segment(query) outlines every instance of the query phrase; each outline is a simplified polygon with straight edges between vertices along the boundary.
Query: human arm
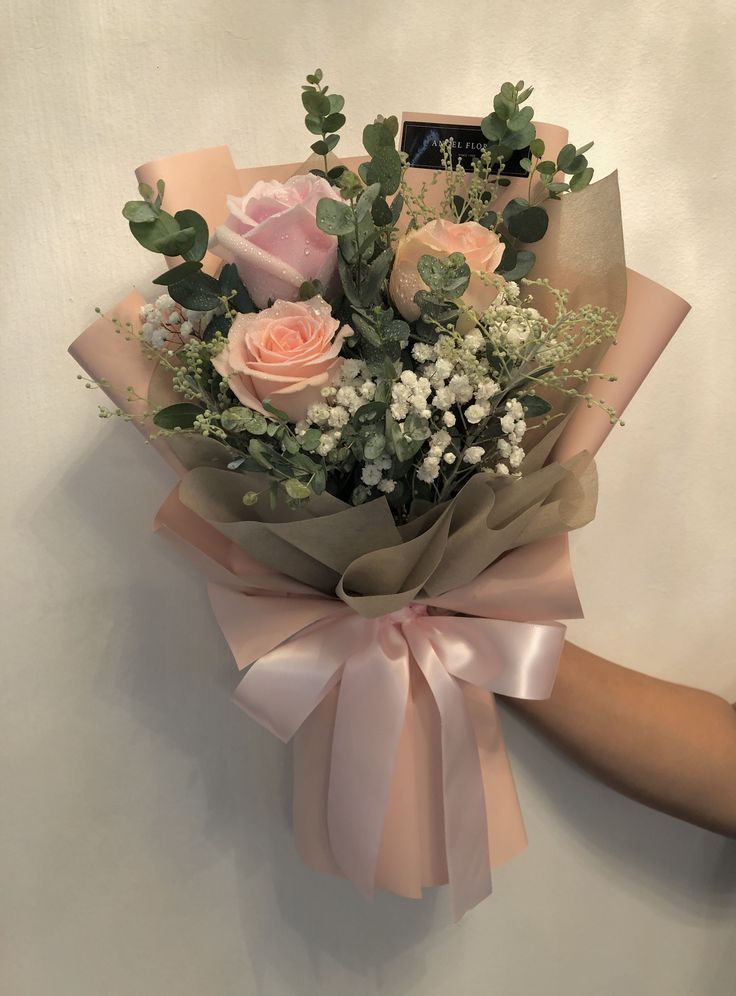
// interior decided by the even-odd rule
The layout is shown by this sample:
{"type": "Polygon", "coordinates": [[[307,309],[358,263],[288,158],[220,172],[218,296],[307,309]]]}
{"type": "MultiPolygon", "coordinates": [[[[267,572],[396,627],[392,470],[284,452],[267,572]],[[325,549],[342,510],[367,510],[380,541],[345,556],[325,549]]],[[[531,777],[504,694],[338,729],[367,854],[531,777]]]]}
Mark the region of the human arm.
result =
{"type": "Polygon", "coordinates": [[[509,700],[510,704],[577,761],[611,787],[647,805],[719,833],[736,838],[736,710],[724,699],[711,693],[661,680],[620,666],[566,642],[552,696],[545,701],[509,700]]]}

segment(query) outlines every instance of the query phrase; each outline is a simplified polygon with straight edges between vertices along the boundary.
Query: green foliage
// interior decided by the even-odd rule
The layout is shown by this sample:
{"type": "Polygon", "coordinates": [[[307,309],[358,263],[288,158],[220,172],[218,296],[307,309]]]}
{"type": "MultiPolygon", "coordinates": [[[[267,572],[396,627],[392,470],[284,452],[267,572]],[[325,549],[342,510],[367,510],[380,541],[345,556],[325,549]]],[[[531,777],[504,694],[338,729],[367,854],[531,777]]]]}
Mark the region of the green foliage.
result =
{"type": "Polygon", "coordinates": [[[316,296],[323,296],[324,290],[322,283],[317,279],[305,281],[300,285],[299,292],[299,301],[305,301],[310,300],[316,296]]]}
{"type": "Polygon", "coordinates": [[[157,195],[148,184],[139,184],[139,191],[144,200],[127,202],[122,209],[123,216],[128,220],[131,232],[139,243],[151,251],[170,256],[182,255],[188,261],[198,261],[203,258],[207,249],[209,234],[205,220],[197,212],[189,210],[177,212],[174,216],[162,210],[164,183],[160,179],[157,184],[157,195]]]}
{"type": "Polygon", "coordinates": [[[176,212],[174,217],[177,223],[181,226],[183,231],[194,231],[194,240],[191,246],[185,251],[181,253],[185,259],[196,261],[202,260],[207,250],[209,239],[209,233],[206,221],[199,213],[193,210],[186,209],[176,212]]]}
{"type": "Polygon", "coordinates": [[[508,82],[503,84],[500,91],[493,99],[494,111],[481,121],[481,130],[496,153],[497,157],[507,161],[513,151],[525,149],[536,139],[536,131],[532,123],[533,109],[529,107],[522,108],[521,104],[531,95],[533,88],[524,89],[524,84],[522,80],[515,86],[508,82]]]}
{"type": "Polygon", "coordinates": [[[218,279],[222,296],[228,299],[228,306],[231,310],[241,313],[251,313],[257,310],[240,276],[234,263],[226,263],[221,269],[218,279]]]}
{"type": "Polygon", "coordinates": [[[362,353],[371,371],[380,372],[385,370],[386,362],[392,363],[401,356],[401,343],[410,340],[411,329],[407,322],[396,318],[393,309],[376,306],[371,309],[355,309],[352,314],[352,326],[358,334],[362,353]]]}
{"type": "Polygon", "coordinates": [[[528,394],[520,397],[519,400],[524,410],[525,418],[531,419],[543,416],[552,410],[552,405],[543,398],[528,394]]]}
{"type": "Polygon", "coordinates": [[[507,204],[503,214],[504,221],[511,236],[525,243],[531,243],[541,240],[547,231],[548,223],[548,216],[546,212],[541,206],[533,205],[521,198],[515,198],[507,204]]]}
{"type": "Polygon", "coordinates": [[[506,245],[505,253],[497,272],[508,280],[517,280],[529,273],[535,262],[534,253],[526,249],[520,250],[520,244],[529,245],[544,238],[548,225],[548,214],[542,202],[547,199],[558,199],[565,192],[579,192],[590,183],[593,173],[584,154],[593,146],[592,141],[579,148],[570,143],[561,149],[556,161],[543,158],[546,150],[544,141],[538,137],[532,121],[534,113],[530,105],[522,106],[532,93],[533,87],[525,87],[523,80],[515,84],[505,82],[493,99],[493,112],[483,119],[481,126],[484,136],[489,140],[489,148],[500,170],[513,153],[527,149],[529,154],[521,158],[520,164],[529,177],[529,192],[527,198],[515,198],[505,207],[502,224],[493,223],[506,245]],[[537,176],[542,186],[542,196],[532,200],[532,179],[537,176]],[[559,179],[561,172],[570,179],[559,179]]]}
{"type": "Polygon", "coordinates": [[[471,271],[463,254],[458,252],[450,254],[445,260],[426,255],[421,256],[418,265],[418,271],[424,282],[437,297],[444,300],[448,299],[453,300],[460,298],[467,289],[471,275],[471,271]]]}
{"type": "Polygon", "coordinates": [[[262,414],[252,409],[240,406],[234,406],[223,411],[220,420],[223,429],[229,433],[249,433],[255,436],[261,436],[265,434],[267,429],[267,420],[262,414]]]}
{"type": "Polygon", "coordinates": [[[196,419],[203,411],[202,407],[186,402],[171,405],[161,409],[154,414],[153,421],[157,427],[170,430],[179,429],[183,430],[192,429],[196,419]]]}
{"type": "Polygon", "coordinates": [[[328,94],[328,86],[322,86],[323,72],[318,68],[314,73],[307,75],[307,85],[302,86],[302,103],[306,112],[305,124],[309,132],[321,137],[310,146],[314,153],[324,158],[325,168],[320,174],[333,183],[340,175],[334,176],[334,171],[327,169],[327,156],[337,146],[340,137],[338,133],[347,121],[342,111],[345,102],[343,96],[336,94],[328,94]]]}
{"type": "Polygon", "coordinates": [[[170,269],[153,280],[152,282],[157,285],[168,286],[193,275],[201,270],[202,264],[197,261],[186,261],[170,269]]]}
{"type": "Polygon", "coordinates": [[[409,413],[403,423],[398,423],[387,410],[385,418],[385,430],[386,448],[388,452],[402,462],[411,460],[421,448],[424,442],[432,434],[428,421],[415,413],[409,413]]]}
{"type": "Polygon", "coordinates": [[[379,147],[368,164],[365,175],[366,182],[369,184],[380,183],[381,194],[385,197],[394,193],[398,190],[402,172],[402,161],[398,151],[392,146],[379,147]]]}
{"type": "MultiPolygon", "coordinates": [[[[139,191],[144,200],[127,202],[123,209],[124,216],[128,219],[131,232],[140,244],[151,251],[170,257],[181,256],[183,261],[155,278],[153,282],[158,285],[166,286],[171,297],[179,304],[188,309],[198,311],[211,311],[219,308],[226,298],[229,310],[245,313],[256,310],[234,264],[224,264],[217,279],[204,271],[202,261],[207,251],[209,240],[209,231],[205,219],[196,211],[189,209],[180,210],[173,216],[162,209],[165,182],[158,180],[156,195],[148,184],[139,184],[139,191]]],[[[210,339],[216,331],[214,327],[206,333],[210,339]]]]}
{"type": "Polygon", "coordinates": [[[323,198],[317,203],[316,218],[317,226],[326,233],[334,236],[345,235],[353,231],[355,223],[354,214],[349,204],[329,198],[323,198]]]}
{"type": "Polygon", "coordinates": [[[206,273],[199,271],[183,278],[168,286],[168,292],[175,301],[190,310],[201,311],[210,311],[220,307],[222,295],[220,285],[217,279],[206,273]]]}

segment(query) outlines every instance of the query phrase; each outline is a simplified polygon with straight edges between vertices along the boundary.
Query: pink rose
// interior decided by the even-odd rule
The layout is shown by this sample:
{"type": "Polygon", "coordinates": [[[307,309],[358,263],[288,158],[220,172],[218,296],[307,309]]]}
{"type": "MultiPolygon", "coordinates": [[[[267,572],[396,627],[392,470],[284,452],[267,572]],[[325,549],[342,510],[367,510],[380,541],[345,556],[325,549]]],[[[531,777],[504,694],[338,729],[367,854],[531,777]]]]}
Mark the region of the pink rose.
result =
{"type": "Polygon", "coordinates": [[[422,254],[444,259],[454,252],[463,253],[472,272],[468,287],[462,298],[463,302],[479,312],[487,309],[496,297],[502,281],[494,272],[503,257],[504,247],[497,235],[475,222],[454,223],[444,220],[435,220],[405,235],[399,240],[389,286],[391,298],[401,314],[408,321],[419,319],[420,311],[413,299],[417,291],[428,289],[418,272],[417,265],[422,254]],[[484,284],[481,274],[489,278],[494,278],[497,286],[484,284]]]}
{"type": "Polygon", "coordinates": [[[260,181],[243,197],[228,196],[229,216],[225,224],[217,227],[212,251],[234,263],[257,308],[264,308],[270,300],[296,301],[302,282],[319,279],[329,298],[340,288],[337,270],[337,238],[319,230],[315,219],[317,204],[321,198],[342,199],[327,181],[312,174],[293,176],[284,183],[276,181],[260,181]]]}
{"type": "Polygon", "coordinates": [[[231,389],[243,405],[263,413],[262,400],[267,400],[287,414],[290,420],[295,422],[304,417],[309,406],[320,401],[322,387],[327,386],[341,363],[339,353],[345,336],[354,334],[348,325],[337,332],[340,323],[333,318],[329,305],[319,296],[308,301],[298,302],[277,301],[273,306],[258,313],[240,314],[233,321],[225,347],[212,361],[216,370],[227,379],[231,389]]]}

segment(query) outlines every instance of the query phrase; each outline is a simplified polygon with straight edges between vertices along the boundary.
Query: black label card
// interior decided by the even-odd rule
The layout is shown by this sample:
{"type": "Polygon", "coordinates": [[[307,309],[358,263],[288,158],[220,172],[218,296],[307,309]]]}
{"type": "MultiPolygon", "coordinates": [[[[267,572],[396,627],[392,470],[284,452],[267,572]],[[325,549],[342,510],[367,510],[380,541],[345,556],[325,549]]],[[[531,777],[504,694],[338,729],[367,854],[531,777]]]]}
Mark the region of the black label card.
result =
{"type": "MultiPolygon", "coordinates": [[[[452,139],[452,161],[454,166],[459,164],[468,169],[488,143],[479,126],[459,123],[450,124],[415,121],[404,121],[401,138],[401,151],[407,152],[410,166],[422,169],[442,169],[440,142],[448,139],[452,139]]],[[[524,177],[528,174],[520,165],[521,159],[529,156],[529,147],[514,152],[504,167],[504,176],[524,177]]]]}

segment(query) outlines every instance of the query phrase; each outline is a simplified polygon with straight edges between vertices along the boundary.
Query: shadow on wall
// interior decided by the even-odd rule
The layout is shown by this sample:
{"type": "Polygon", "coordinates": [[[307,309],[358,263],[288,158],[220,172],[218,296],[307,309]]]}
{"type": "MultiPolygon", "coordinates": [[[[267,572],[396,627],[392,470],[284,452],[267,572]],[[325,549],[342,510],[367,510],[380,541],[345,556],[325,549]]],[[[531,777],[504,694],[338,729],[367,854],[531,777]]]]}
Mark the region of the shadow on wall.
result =
{"type": "MultiPolygon", "coordinates": [[[[153,744],[147,760],[157,764],[156,743],[162,740],[184,758],[187,782],[168,783],[170,763],[161,753],[160,795],[145,818],[147,848],[165,874],[172,867],[189,879],[205,872],[213,854],[227,854],[238,900],[243,944],[257,980],[281,976],[289,991],[305,992],[304,957],[319,979],[323,965],[336,962],[357,975],[371,977],[400,954],[407,985],[421,980],[426,970],[420,955],[411,952],[436,925],[451,924],[451,912],[437,916],[445,898],[430,892],[421,904],[380,892],[369,904],[345,880],[311,871],[297,857],[291,831],[291,750],[239,710],[229,698],[239,676],[227,646],[212,616],[203,579],[174,545],[150,531],[155,511],[176,480],[129,426],[107,424],[104,438],[57,482],[52,496],[42,500],[34,515],[34,528],[49,557],[61,563],[68,557],[69,536],[97,555],[77,566],[88,588],[81,616],[115,607],[96,660],[80,661],[79,667],[94,672],[94,693],[104,707],[100,712],[126,710],[143,729],[142,738],[153,744]],[[284,951],[284,926],[302,938],[302,944],[284,951]]],[[[172,895],[182,887],[172,882],[172,895]]]]}
{"type": "MultiPolygon", "coordinates": [[[[230,654],[208,608],[202,579],[164,539],[147,534],[156,508],[173,482],[155,454],[145,450],[129,427],[116,426],[78,466],[70,468],[50,498],[42,500],[34,529],[51,557],[64,557],[64,532],[86,538],[83,544],[109,551],[113,584],[120,602],[97,666],[96,693],[109,705],[128,709],[155,741],[162,738],[182,754],[195,776],[206,810],[197,827],[182,828],[181,840],[152,839],[152,851],[174,856],[193,875],[206,860],[197,848],[197,832],[208,840],[207,852],[228,853],[237,887],[242,936],[258,980],[278,974],[295,992],[304,991],[303,963],[284,949],[284,923],[300,938],[317,979],[332,961],[361,976],[381,977],[382,968],[400,954],[406,986],[421,980],[425,972],[419,941],[451,924],[447,892],[430,892],[421,904],[380,893],[371,905],[356,897],[349,883],[310,871],[296,857],[290,830],[290,766],[288,749],[234,706],[228,697],[238,678],[230,654]],[[130,545],[111,548],[120,535],[131,536],[130,545]],[[110,516],[116,520],[116,536],[110,536],[110,516]]],[[[504,729],[524,798],[525,783],[545,801],[577,845],[606,860],[624,884],[635,877],[646,884],[653,903],[667,908],[669,917],[715,922],[732,914],[736,898],[736,845],[642,808],[593,781],[564,760],[561,755],[504,709],[504,729]],[[693,851],[705,860],[693,861],[693,851]]],[[[99,558],[90,564],[90,585],[98,583],[99,558]]],[[[531,839],[543,840],[544,826],[529,827],[531,839]]],[[[162,771],[162,808],[172,804],[164,789],[162,771]]],[[[727,966],[714,964],[719,981],[727,966]]]]}

